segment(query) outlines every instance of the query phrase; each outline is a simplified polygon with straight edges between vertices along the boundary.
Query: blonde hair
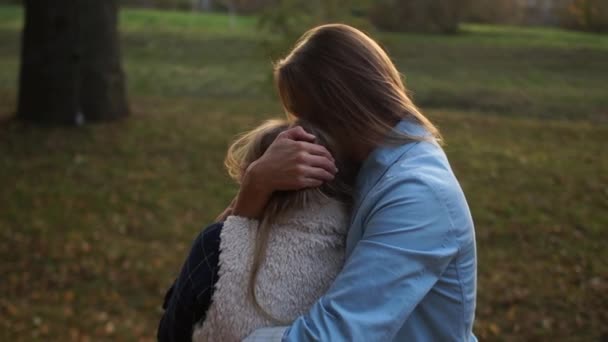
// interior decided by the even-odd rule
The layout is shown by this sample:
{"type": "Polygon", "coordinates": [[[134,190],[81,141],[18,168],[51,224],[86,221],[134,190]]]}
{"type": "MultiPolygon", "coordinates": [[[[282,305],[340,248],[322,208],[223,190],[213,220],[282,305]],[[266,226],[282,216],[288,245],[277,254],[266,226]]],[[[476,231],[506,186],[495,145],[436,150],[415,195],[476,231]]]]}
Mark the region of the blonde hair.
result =
{"type": "Polygon", "coordinates": [[[345,158],[343,153],[326,133],[305,121],[299,120],[291,124],[284,120],[269,120],[251,131],[244,133],[229,147],[225,162],[229,175],[239,184],[243,176],[250,164],[261,157],[280,133],[294,126],[300,126],[316,137],[316,143],[325,146],[332,154],[340,171],[332,182],[327,182],[317,188],[311,188],[295,191],[280,191],[273,193],[263,212],[257,232],[249,280],[248,295],[257,311],[269,320],[284,324],[285,323],[275,318],[261,306],[256,296],[255,289],[258,274],[265,258],[269,237],[273,223],[287,215],[292,211],[306,208],[327,198],[337,199],[345,204],[347,208],[350,206],[354,181],[357,170],[356,164],[350,162],[345,158]]]}
{"type": "Polygon", "coordinates": [[[439,131],[421,112],[410,99],[400,74],[385,51],[372,39],[359,30],[343,24],[328,24],[311,29],[302,36],[288,56],[276,63],[274,72],[275,84],[284,107],[288,114],[304,119],[320,127],[331,129],[331,133],[342,145],[363,142],[373,148],[384,143],[401,143],[414,140],[425,140],[429,137],[412,136],[393,131],[394,124],[404,119],[410,119],[422,125],[430,133],[431,139],[442,140],[439,131]]]}

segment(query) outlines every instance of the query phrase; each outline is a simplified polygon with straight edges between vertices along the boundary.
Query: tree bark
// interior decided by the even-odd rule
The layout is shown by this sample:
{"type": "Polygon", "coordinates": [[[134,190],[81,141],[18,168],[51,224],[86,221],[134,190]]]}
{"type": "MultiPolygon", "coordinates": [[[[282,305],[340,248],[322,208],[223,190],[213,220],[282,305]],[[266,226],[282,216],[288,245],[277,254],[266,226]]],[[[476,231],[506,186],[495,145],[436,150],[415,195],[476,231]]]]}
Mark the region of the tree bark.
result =
{"type": "Polygon", "coordinates": [[[55,0],[51,1],[25,0],[25,24],[22,39],[20,79],[17,118],[46,123],[75,124],[116,119],[128,115],[124,73],[122,69],[117,25],[118,21],[118,0],[55,0]]]}

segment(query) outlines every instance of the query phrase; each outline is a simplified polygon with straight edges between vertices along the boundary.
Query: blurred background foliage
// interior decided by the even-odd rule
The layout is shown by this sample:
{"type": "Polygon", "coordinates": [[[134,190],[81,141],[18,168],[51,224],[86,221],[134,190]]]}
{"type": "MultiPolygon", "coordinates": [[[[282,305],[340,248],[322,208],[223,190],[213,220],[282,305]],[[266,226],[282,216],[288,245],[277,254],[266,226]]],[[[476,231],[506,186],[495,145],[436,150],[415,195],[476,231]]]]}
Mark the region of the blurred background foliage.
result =
{"type": "Polygon", "coordinates": [[[295,9],[324,21],[342,19],[347,15],[362,17],[368,17],[377,28],[398,31],[407,31],[456,32],[458,23],[465,19],[469,22],[550,25],[582,30],[602,32],[608,30],[608,2],[603,0],[465,0],[461,1],[447,0],[357,0],[353,1],[343,0],[316,0],[312,1],[300,0],[125,0],[122,4],[135,6],[187,10],[202,10],[233,11],[240,14],[264,11],[271,15],[276,16],[281,13],[287,17],[293,16],[295,9]]]}
{"type": "MultiPolygon", "coordinates": [[[[301,29],[301,25],[307,26],[312,22],[324,22],[352,17],[369,19],[376,28],[394,31],[416,31],[452,33],[458,31],[458,25],[461,21],[494,24],[504,24],[558,26],[578,30],[598,32],[608,32],[608,0],[465,0],[459,1],[447,0],[221,0],[121,0],[121,5],[127,7],[163,9],[186,11],[225,12],[236,14],[263,14],[271,18],[261,20],[281,32],[297,29],[301,29]],[[304,16],[309,20],[302,20],[304,16]]],[[[0,4],[21,4],[23,0],[0,0],[0,4]]]]}
{"type": "Polygon", "coordinates": [[[235,135],[283,112],[270,83],[273,60],[284,54],[306,27],[329,21],[345,21],[367,30],[387,50],[403,75],[416,103],[440,127],[446,139],[446,151],[467,196],[476,223],[479,258],[479,292],[475,332],[482,341],[602,341],[608,339],[608,229],[608,35],[594,33],[605,29],[605,0],[546,1],[467,1],[458,9],[451,1],[199,1],[123,0],[120,15],[120,44],[131,112],[127,120],[77,127],[31,125],[15,120],[21,34],[24,13],[18,1],[0,1],[0,215],[0,341],[151,341],[154,336],[164,292],[178,271],[194,236],[228,204],[237,190],[221,167],[226,147],[235,135]]]}

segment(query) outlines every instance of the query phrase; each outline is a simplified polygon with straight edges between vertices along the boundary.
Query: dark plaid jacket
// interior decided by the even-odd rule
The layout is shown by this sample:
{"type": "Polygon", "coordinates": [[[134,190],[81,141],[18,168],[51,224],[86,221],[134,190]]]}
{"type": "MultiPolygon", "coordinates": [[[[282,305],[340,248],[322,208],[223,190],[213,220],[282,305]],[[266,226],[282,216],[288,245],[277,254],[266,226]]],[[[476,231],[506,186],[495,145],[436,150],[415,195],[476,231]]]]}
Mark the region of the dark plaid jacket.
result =
{"type": "Polygon", "coordinates": [[[190,252],[176,280],[166,293],[163,305],[164,313],[160,321],[157,335],[158,341],[163,342],[191,341],[193,328],[196,323],[203,320],[210,305],[215,284],[218,280],[220,236],[223,223],[216,223],[203,230],[194,241],[190,252]]]}

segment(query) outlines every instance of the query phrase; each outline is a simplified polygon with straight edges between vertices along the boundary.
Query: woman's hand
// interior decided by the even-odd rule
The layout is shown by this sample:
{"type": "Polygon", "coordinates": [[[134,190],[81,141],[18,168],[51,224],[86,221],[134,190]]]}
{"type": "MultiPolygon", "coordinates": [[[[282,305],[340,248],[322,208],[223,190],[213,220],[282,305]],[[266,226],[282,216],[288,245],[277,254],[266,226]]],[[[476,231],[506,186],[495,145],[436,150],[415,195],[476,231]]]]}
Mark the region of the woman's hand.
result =
{"type": "Polygon", "coordinates": [[[334,159],[326,148],[314,143],[315,136],[307,132],[302,127],[295,127],[280,134],[267,150],[264,155],[249,166],[242,180],[240,191],[233,211],[235,215],[253,218],[259,217],[272,193],[279,190],[298,190],[303,188],[320,186],[325,182],[333,179],[337,170],[334,159]]]}
{"type": "Polygon", "coordinates": [[[300,127],[295,127],[280,134],[270,146],[263,156],[250,165],[245,175],[255,180],[256,185],[267,192],[271,192],[279,190],[298,190],[303,188],[320,186],[323,182],[332,180],[337,170],[333,158],[328,150],[324,147],[314,143],[315,137],[300,127]]]}

